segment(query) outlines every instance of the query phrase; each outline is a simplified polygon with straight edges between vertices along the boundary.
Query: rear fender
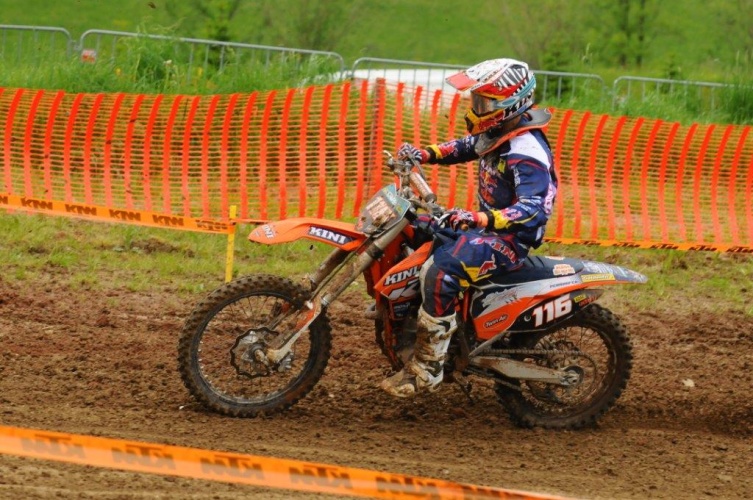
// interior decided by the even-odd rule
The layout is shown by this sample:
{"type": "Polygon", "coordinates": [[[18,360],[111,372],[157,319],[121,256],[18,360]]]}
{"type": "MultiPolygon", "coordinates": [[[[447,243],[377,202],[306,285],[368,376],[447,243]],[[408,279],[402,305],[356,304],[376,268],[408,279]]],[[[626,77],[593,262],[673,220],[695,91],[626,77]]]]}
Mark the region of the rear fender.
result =
{"type": "Polygon", "coordinates": [[[303,217],[305,218],[292,218],[268,223],[254,229],[247,238],[253,242],[263,244],[275,244],[286,243],[302,239],[308,239],[332,245],[346,251],[351,251],[358,247],[367,238],[363,233],[356,231],[353,224],[344,222],[324,219],[303,217]]]}
{"type": "Polygon", "coordinates": [[[542,294],[535,298],[530,307],[521,314],[517,318],[510,328],[511,331],[531,331],[547,329],[566,321],[576,315],[584,308],[596,300],[603,294],[604,290],[600,288],[593,288],[607,285],[628,284],[644,284],[649,280],[644,274],[619,266],[591,261],[583,261],[584,269],[577,273],[580,283],[575,279],[569,284],[567,278],[560,280],[550,280],[549,291],[542,290],[542,294]]]}
{"type": "Polygon", "coordinates": [[[566,274],[564,276],[521,283],[510,283],[496,291],[492,285],[491,295],[487,290],[481,311],[474,311],[473,321],[478,338],[486,340],[506,330],[535,330],[548,328],[571,317],[599,297],[604,291],[598,287],[621,284],[641,284],[647,282],[647,277],[639,273],[626,268],[598,262],[584,261],[579,262],[577,273],[570,264],[564,264],[553,272],[566,274]]]}
{"type": "Polygon", "coordinates": [[[630,269],[619,266],[592,261],[583,261],[584,269],[578,273],[583,284],[587,286],[597,286],[619,284],[645,284],[649,279],[644,275],[630,269]]]}

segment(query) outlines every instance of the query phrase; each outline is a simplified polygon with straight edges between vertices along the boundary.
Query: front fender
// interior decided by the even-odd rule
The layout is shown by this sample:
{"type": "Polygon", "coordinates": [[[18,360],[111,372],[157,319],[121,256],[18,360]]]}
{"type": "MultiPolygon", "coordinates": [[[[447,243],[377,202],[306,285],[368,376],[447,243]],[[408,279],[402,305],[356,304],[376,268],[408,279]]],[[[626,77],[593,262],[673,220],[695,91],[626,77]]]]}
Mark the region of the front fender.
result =
{"type": "Polygon", "coordinates": [[[290,242],[301,239],[308,239],[325,243],[339,248],[343,250],[350,251],[358,247],[367,237],[363,233],[356,231],[353,224],[340,221],[306,217],[292,218],[268,223],[254,229],[248,237],[249,241],[264,244],[277,244],[290,242]]]}

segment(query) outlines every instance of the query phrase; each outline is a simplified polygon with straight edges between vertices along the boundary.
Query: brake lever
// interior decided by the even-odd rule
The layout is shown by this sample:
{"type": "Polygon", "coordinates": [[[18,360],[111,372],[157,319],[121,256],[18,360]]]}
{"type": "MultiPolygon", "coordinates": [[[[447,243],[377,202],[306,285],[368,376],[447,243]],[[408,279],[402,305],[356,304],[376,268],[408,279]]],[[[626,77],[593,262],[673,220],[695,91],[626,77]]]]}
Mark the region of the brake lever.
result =
{"type": "Polygon", "coordinates": [[[460,225],[456,228],[454,228],[449,224],[448,220],[452,215],[452,211],[445,211],[443,208],[442,210],[444,213],[437,217],[435,215],[435,222],[441,227],[450,228],[456,231],[466,231],[470,229],[470,227],[468,224],[464,223],[460,225]]]}
{"type": "Polygon", "coordinates": [[[441,227],[449,227],[445,224],[451,216],[451,212],[445,212],[441,215],[437,217],[435,215],[435,220],[437,224],[441,227]]]}

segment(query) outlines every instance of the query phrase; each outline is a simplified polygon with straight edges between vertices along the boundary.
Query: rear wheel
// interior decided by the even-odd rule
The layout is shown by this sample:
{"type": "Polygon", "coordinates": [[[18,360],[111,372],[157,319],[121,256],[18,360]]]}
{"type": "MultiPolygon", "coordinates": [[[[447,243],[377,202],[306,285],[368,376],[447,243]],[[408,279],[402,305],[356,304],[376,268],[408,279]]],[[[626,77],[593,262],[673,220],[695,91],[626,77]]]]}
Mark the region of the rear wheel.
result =
{"type": "Polygon", "coordinates": [[[331,329],[325,313],[321,314],[295,342],[289,352],[277,359],[273,349],[280,349],[283,336],[298,329],[299,311],[305,311],[305,290],[286,278],[267,275],[255,275],[244,277],[224,285],[213,292],[197,306],[184,325],[178,344],[178,360],[181,377],[190,394],[211,410],[233,417],[249,417],[281,411],[291,406],[310,392],[324,372],[330,355],[331,343],[331,329]]]}
{"type": "Polygon", "coordinates": [[[514,348],[523,352],[515,355],[516,359],[535,364],[569,372],[574,383],[568,387],[533,381],[497,381],[496,390],[500,402],[505,406],[514,422],[521,427],[539,427],[561,429],[578,429],[595,423],[616,401],[626,386],[632,366],[632,346],[625,328],[610,311],[593,303],[571,320],[547,332],[535,333],[521,333],[513,339],[514,348]]]}

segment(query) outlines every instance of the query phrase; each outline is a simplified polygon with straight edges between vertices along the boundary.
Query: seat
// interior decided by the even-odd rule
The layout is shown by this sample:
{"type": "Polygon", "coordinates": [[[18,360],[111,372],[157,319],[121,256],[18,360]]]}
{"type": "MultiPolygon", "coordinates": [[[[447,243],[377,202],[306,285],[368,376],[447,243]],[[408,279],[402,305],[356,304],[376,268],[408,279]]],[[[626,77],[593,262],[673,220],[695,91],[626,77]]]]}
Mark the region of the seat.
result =
{"type": "Polygon", "coordinates": [[[582,261],[575,259],[557,257],[539,256],[529,256],[524,261],[522,266],[512,271],[491,276],[483,281],[485,283],[492,283],[501,285],[505,285],[536,281],[546,279],[562,277],[576,274],[584,269],[582,261]]]}

